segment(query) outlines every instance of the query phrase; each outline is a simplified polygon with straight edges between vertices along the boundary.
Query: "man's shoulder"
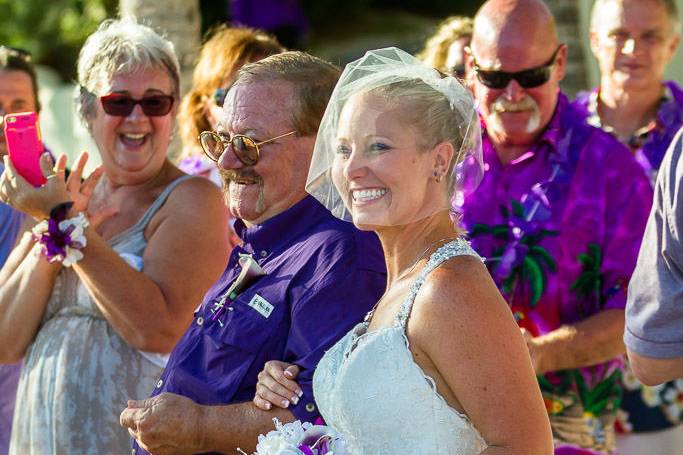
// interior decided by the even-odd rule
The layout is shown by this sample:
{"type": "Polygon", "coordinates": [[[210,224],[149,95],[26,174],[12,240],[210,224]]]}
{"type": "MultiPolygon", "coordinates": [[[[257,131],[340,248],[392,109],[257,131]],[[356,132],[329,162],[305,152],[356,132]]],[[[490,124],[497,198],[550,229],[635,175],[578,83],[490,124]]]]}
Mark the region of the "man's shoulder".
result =
{"type": "Polygon", "coordinates": [[[326,258],[331,261],[342,261],[347,264],[355,264],[372,269],[381,269],[384,263],[381,245],[375,233],[371,231],[362,231],[355,227],[353,223],[341,220],[329,214],[320,220],[291,244],[290,249],[298,250],[315,260],[326,258]]]}
{"type": "Polygon", "coordinates": [[[590,99],[594,91],[581,91],[576,94],[574,100],[570,104],[576,109],[585,115],[589,113],[587,111],[590,99]]]}
{"type": "Polygon", "coordinates": [[[683,88],[676,82],[670,80],[665,82],[665,86],[666,86],[670,94],[673,98],[679,105],[683,105],[683,88]]]}
{"type": "Polygon", "coordinates": [[[587,123],[586,118],[579,105],[573,103],[568,105],[563,113],[562,120],[562,139],[566,141],[571,141],[570,147],[575,150],[581,150],[580,159],[597,159],[601,161],[609,156],[617,158],[629,157],[628,160],[635,162],[629,149],[612,135],[599,128],[587,123]]]}

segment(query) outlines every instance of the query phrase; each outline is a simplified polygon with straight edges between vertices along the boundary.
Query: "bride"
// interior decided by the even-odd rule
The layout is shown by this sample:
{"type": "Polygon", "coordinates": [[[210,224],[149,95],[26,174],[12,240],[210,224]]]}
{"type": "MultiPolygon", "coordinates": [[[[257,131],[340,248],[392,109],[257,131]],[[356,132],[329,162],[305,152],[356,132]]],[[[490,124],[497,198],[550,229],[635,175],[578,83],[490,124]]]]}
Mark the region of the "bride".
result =
{"type": "MultiPolygon", "coordinates": [[[[367,52],[364,57],[347,65],[333,93],[319,131],[306,189],[338,217],[352,220],[358,228],[376,231],[382,243],[389,277],[386,292],[369,315],[325,354],[316,368],[313,385],[316,403],[327,424],[345,436],[349,451],[355,454],[552,454],[550,425],[523,337],[482,262],[454,226],[449,212],[450,200],[477,184],[482,172],[479,122],[470,95],[453,77],[444,77],[396,47],[367,52]]],[[[297,367],[280,362],[269,362],[261,374],[254,403],[265,411],[301,393],[295,381],[297,367]]]]}

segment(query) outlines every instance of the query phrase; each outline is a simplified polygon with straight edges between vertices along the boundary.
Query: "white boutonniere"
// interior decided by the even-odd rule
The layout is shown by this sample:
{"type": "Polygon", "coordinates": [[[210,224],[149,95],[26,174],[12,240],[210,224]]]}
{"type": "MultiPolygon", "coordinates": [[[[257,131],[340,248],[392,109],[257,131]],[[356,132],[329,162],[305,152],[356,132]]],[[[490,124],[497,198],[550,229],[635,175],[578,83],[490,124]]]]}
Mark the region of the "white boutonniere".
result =
{"type": "Polygon", "coordinates": [[[218,319],[219,324],[223,326],[222,322],[219,318],[229,304],[236,299],[239,294],[253,283],[258,278],[267,274],[250,254],[246,254],[240,253],[238,261],[240,265],[241,269],[240,273],[226,292],[221,299],[213,304],[212,313],[213,313],[212,320],[218,319]]]}

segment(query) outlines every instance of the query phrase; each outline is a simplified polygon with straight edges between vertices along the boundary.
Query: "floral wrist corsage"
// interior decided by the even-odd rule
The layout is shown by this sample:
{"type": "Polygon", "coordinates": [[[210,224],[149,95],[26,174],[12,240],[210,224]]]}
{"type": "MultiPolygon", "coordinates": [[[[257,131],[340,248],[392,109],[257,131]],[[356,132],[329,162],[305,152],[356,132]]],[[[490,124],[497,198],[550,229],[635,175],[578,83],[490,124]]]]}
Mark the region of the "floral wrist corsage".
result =
{"type": "Polygon", "coordinates": [[[66,215],[74,203],[61,203],[51,210],[49,218],[39,223],[32,229],[33,237],[41,246],[41,253],[50,262],[60,262],[68,268],[83,258],[82,250],[88,244],[83,231],[89,226],[89,221],[82,212],[74,217],[66,219],[66,215]]]}

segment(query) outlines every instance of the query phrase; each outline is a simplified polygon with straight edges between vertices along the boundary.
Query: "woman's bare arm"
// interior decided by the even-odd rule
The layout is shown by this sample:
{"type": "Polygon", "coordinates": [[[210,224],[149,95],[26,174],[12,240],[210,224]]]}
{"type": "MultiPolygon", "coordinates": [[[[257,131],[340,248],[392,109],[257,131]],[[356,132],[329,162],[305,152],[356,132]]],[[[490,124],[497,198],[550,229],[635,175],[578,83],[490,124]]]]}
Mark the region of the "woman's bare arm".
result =
{"type": "Polygon", "coordinates": [[[412,350],[424,353],[437,373],[437,387],[445,385],[490,446],[484,454],[520,454],[529,455],[552,454],[553,448],[550,425],[525,343],[509,309],[496,288],[486,269],[479,260],[469,257],[460,257],[443,265],[430,274],[416,299],[408,326],[408,334],[412,350]]]}

